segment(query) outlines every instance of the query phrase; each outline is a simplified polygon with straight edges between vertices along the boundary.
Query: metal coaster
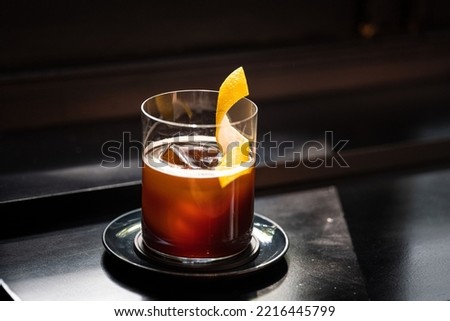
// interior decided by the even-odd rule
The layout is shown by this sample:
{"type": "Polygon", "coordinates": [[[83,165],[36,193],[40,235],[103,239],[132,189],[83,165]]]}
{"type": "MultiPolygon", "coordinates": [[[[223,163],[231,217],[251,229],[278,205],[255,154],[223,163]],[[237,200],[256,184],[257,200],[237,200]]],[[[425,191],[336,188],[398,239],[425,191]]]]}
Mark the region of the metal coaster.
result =
{"type": "Polygon", "coordinates": [[[141,209],[136,209],[118,217],[107,226],[103,233],[103,243],[107,251],[117,258],[131,265],[148,271],[170,275],[193,277],[214,277],[237,276],[255,272],[275,263],[283,257],[287,250],[289,245],[288,237],[281,227],[271,220],[255,212],[252,242],[248,248],[239,254],[223,260],[222,265],[218,262],[210,265],[198,265],[187,267],[179,262],[174,262],[156,254],[143,246],[140,238],[141,226],[141,209]]]}

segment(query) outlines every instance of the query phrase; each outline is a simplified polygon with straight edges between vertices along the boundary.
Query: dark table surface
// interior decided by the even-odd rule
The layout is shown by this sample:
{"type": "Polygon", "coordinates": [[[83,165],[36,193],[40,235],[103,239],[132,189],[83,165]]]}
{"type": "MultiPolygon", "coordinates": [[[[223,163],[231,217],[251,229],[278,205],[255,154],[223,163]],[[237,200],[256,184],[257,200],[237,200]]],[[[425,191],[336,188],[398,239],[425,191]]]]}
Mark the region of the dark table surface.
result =
{"type": "Polygon", "coordinates": [[[359,264],[365,278],[369,297],[374,300],[450,300],[450,169],[447,167],[438,169],[415,172],[379,175],[375,177],[353,180],[339,185],[339,193],[359,264]]]}
{"type": "MultiPolygon", "coordinates": [[[[361,177],[338,181],[335,186],[308,188],[295,191],[288,189],[259,192],[256,201],[256,211],[280,223],[290,237],[290,247],[284,259],[262,272],[231,280],[199,280],[163,276],[134,269],[106,253],[101,242],[102,231],[111,220],[135,206],[138,201],[139,186],[82,193],[37,200],[21,208],[17,203],[2,208],[13,213],[32,213],[33,208],[53,209],[42,213],[44,224],[40,224],[39,233],[24,230],[21,234],[5,237],[0,241],[0,276],[23,300],[202,300],[240,299],[250,300],[450,300],[450,294],[450,188],[450,168],[444,167],[361,177]],[[76,211],[81,217],[69,219],[76,211]],[[98,205],[88,205],[96,199],[98,205]]],[[[10,227],[18,226],[31,217],[26,215],[8,223],[10,227]]]]}
{"type": "MultiPolygon", "coordinates": [[[[368,300],[364,279],[358,265],[337,192],[334,186],[307,191],[284,193],[258,197],[256,201],[256,211],[274,220],[281,225],[289,236],[290,248],[282,260],[262,271],[230,279],[203,279],[167,276],[152,272],[140,270],[119,260],[105,251],[101,239],[102,233],[109,221],[73,226],[43,233],[3,240],[0,244],[0,275],[22,300],[168,300],[191,299],[220,300],[226,299],[243,300],[368,300]]],[[[95,215],[95,207],[85,207],[91,215],[95,215]]]]}

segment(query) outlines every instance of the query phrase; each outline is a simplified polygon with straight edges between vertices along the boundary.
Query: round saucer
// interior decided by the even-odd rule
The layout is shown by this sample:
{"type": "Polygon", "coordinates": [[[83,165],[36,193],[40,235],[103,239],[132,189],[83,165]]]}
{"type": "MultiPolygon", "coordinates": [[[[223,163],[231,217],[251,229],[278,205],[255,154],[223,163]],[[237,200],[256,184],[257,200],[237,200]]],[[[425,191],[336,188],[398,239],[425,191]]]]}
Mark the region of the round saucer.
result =
{"type": "Polygon", "coordinates": [[[139,240],[139,235],[141,231],[141,209],[136,209],[120,216],[113,220],[105,229],[103,233],[103,243],[107,251],[117,258],[136,267],[154,272],[172,275],[196,277],[211,277],[234,276],[242,275],[258,271],[280,260],[287,251],[289,244],[288,238],[286,234],[280,226],[271,220],[259,214],[255,213],[254,217],[253,236],[259,244],[259,251],[245,251],[250,257],[242,257],[238,265],[236,262],[222,269],[202,270],[189,268],[185,269],[162,262],[158,259],[154,259],[137,246],[135,246],[135,240],[139,240]]]}

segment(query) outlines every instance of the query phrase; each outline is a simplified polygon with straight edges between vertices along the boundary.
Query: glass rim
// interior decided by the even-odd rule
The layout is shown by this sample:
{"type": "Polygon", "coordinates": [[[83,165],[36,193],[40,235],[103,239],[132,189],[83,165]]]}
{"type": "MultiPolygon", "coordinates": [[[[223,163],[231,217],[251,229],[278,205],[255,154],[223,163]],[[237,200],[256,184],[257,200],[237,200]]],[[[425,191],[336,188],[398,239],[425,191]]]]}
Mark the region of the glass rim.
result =
{"type": "MultiPolygon", "coordinates": [[[[157,97],[172,94],[186,92],[198,92],[215,93],[218,95],[219,91],[215,90],[201,89],[185,89],[183,90],[177,90],[169,91],[157,94],[150,97],[144,100],[141,105],[141,113],[147,117],[157,122],[162,123],[168,125],[181,127],[192,128],[214,128],[221,127],[221,125],[213,124],[190,124],[164,120],[156,117],[152,115],[145,110],[145,105],[148,101],[153,100],[157,97]]],[[[230,125],[237,125],[241,123],[245,122],[255,117],[258,113],[258,107],[255,102],[245,97],[240,100],[245,100],[251,103],[254,108],[254,110],[250,116],[244,118],[237,121],[230,122],[230,125]]]]}

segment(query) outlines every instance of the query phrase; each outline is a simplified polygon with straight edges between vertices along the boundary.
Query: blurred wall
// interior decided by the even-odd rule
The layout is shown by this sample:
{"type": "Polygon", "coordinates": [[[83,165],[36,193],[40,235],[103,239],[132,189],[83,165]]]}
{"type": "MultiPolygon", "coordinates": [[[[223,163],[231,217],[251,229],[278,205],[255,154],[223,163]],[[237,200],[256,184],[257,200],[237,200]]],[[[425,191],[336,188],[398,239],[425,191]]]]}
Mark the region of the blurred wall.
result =
{"type": "Polygon", "coordinates": [[[2,113],[0,120],[0,130],[19,129],[109,118],[138,115],[140,101],[160,91],[184,88],[218,88],[220,80],[238,65],[244,65],[252,81],[252,94],[259,99],[274,99],[307,93],[336,90],[381,83],[389,77],[397,81],[447,70],[448,52],[436,48],[449,48],[450,2],[441,0],[360,0],[276,1],[260,0],[215,2],[211,1],[149,1],[101,0],[97,1],[5,0],[0,4],[0,106],[2,113]],[[411,53],[418,53],[418,62],[414,62],[415,69],[405,65],[399,70],[392,69],[390,75],[378,66],[366,65],[367,61],[391,59],[390,65],[396,66],[404,60],[411,59],[411,53]]]}

